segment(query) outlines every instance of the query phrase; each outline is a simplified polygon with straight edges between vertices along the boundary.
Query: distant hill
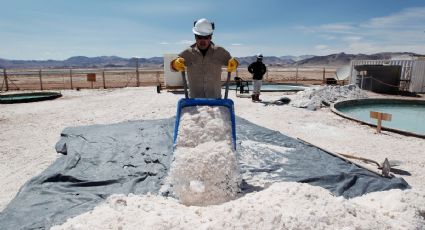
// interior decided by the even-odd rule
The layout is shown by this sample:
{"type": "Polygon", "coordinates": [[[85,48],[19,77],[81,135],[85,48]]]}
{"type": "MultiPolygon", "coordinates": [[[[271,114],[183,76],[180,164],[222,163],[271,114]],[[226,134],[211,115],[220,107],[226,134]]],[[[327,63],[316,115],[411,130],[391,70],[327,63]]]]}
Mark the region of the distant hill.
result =
{"type": "MultiPolygon", "coordinates": [[[[97,68],[120,67],[136,67],[138,61],[134,58],[125,58],[114,56],[104,56],[94,57],[78,56],[74,56],[62,61],[54,60],[45,60],[41,61],[37,60],[14,60],[0,59],[0,68],[17,69],[42,68],[97,68]]],[[[163,57],[153,57],[151,58],[139,58],[139,66],[148,68],[150,67],[155,68],[162,67],[163,63],[163,57]]]]}
{"type": "Polygon", "coordinates": [[[294,56],[288,55],[290,56],[280,56],[279,58],[283,60],[287,59],[289,60],[293,60],[295,62],[310,58],[314,57],[314,55],[308,55],[294,56]]]}
{"type": "MultiPolygon", "coordinates": [[[[272,65],[270,66],[276,65],[285,66],[294,64],[295,62],[293,59],[289,58],[284,58],[273,56],[266,56],[263,58],[263,62],[268,65],[272,65]]],[[[251,63],[255,61],[256,61],[256,56],[250,56],[246,57],[237,57],[237,59],[239,62],[241,66],[247,66],[251,63]]]]}
{"type": "Polygon", "coordinates": [[[404,57],[402,58],[417,56],[421,56],[415,53],[401,52],[386,52],[373,54],[369,55],[363,54],[348,54],[341,52],[343,53],[334,54],[323,56],[315,56],[305,59],[296,62],[295,64],[299,66],[341,66],[350,64],[351,60],[377,60],[390,59],[398,57],[404,57]]]}
{"type": "MultiPolygon", "coordinates": [[[[62,61],[58,60],[45,60],[41,61],[37,60],[14,60],[0,59],[0,68],[12,69],[47,68],[93,68],[126,67],[136,67],[137,63],[137,59],[133,58],[124,58],[116,56],[101,56],[97,57],[75,56],[62,61]]],[[[274,56],[264,56],[264,63],[270,66],[282,67],[303,66],[341,66],[349,64],[351,60],[358,60],[365,59],[369,60],[390,59],[394,57],[398,57],[421,56],[414,53],[405,53],[401,52],[395,53],[386,52],[369,55],[363,54],[351,54],[341,53],[322,56],[307,55],[297,56],[282,56],[278,57],[274,56]]],[[[139,58],[139,66],[143,68],[163,68],[163,57],[153,57],[151,58],[139,58]]],[[[246,66],[255,61],[257,56],[248,56],[246,57],[237,57],[241,66],[246,66]]]]}

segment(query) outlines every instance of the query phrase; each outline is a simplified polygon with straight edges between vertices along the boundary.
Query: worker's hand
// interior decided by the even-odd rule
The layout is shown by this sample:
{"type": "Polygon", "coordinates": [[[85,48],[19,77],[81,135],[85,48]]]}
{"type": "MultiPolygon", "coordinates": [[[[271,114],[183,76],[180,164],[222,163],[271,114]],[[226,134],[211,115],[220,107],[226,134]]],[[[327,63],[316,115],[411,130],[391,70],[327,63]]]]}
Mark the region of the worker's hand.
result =
{"type": "Polygon", "coordinates": [[[185,62],[184,58],[178,57],[179,58],[175,58],[171,63],[171,66],[173,70],[181,72],[185,71],[185,62]]]}
{"type": "Polygon", "coordinates": [[[228,62],[227,71],[230,72],[234,72],[237,68],[239,64],[238,62],[235,58],[231,58],[228,62]]]}

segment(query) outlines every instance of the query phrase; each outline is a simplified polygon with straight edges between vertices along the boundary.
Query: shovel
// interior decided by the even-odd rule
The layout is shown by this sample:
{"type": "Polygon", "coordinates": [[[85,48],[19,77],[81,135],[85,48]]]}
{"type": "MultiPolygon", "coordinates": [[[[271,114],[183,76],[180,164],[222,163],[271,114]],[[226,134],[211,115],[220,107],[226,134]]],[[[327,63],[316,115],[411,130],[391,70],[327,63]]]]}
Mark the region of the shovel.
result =
{"type": "Polygon", "coordinates": [[[178,134],[181,112],[183,108],[191,106],[222,106],[228,108],[230,116],[232,129],[232,146],[233,150],[236,150],[236,132],[235,123],[234,102],[230,99],[228,99],[229,82],[231,76],[231,72],[227,72],[227,78],[226,82],[224,99],[220,99],[198,98],[189,98],[188,93],[185,71],[182,71],[181,73],[184,86],[185,98],[183,98],[178,101],[176,118],[174,132],[174,137],[173,142],[175,147],[178,134]]]}
{"type": "MultiPolygon", "coordinates": [[[[378,166],[378,169],[382,170],[381,172],[382,176],[387,177],[391,177],[390,172],[396,171],[394,172],[399,172],[404,171],[393,168],[394,166],[398,166],[402,163],[399,161],[389,161],[386,157],[384,160],[381,164],[376,161],[369,159],[352,155],[348,154],[338,153],[341,155],[348,158],[360,160],[366,163],[372,163],[378,166]]],[[[401,173],[396,173],[399,174],[401,173]]]]}

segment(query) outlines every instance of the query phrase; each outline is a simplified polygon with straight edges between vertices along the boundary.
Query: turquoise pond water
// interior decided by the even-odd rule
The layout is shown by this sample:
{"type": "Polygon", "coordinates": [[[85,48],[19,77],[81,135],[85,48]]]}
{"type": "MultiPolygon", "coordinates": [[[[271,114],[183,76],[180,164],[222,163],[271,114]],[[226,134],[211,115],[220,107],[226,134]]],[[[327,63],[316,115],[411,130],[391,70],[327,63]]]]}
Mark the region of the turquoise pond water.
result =
{"type": "MultiPolygon", "coordinates": [[[[261,91],[301,91],[306,89],[308,87],[297,85],[279,84],[264,84],[264,82],[261,88],[261,91]]],[[[229,90],[235,90],[236,86],[236,85],[231,84],[233,85],[229,85],[229,90]]],[[[249,89],[251,92],[253,88],[251,84],[249,84],[249,89]]],[[[245,84],[244,87],[246,87],[245,84]]]]}
{"type": "Polygon", "coordinates": [[[348,107],[338,108],[339,111],[349,116],[365,122],[373,124],[377,124],[377,120],[370,118],[370,111],[382,112],[392,114],[392,121],[382,121],[382,126],[401,130],[415,133],[425,135],[425,105],[417,104],[419,105],[409,104],[383,104],[376,103],[378,104],[355,105],[348,107]]]}

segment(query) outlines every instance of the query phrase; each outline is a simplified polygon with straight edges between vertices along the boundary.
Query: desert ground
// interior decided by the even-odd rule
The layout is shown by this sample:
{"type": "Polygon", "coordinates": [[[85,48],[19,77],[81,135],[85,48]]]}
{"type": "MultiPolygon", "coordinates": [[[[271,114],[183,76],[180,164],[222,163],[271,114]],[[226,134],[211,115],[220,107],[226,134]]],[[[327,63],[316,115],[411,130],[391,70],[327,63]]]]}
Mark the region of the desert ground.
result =
{"type": "MultiPolygon", "coordinates": [[[[386,158],[400,161],[402,169],[409,172],[409,176],[399,176],[406,180],[412,188],[407,190],[393,190],[368,194],[351,200],[333,196],[321,188],[305,184],[291,183],[280,183],[262,191],[221,205],[198,208],[181,205],[177,201],[169,200],[154,195],[142,196],[134,195],[113,197],[90,213],[77,216],[58,229],[92,229],[120,228],[124,216],[129,230],[142,221],[147,227],[163,229],[191,227],[195,226],[215,229],[232,228],[255,228],[272,229],[279,228],[302,229],[371,229],[424,229],[425,217],[425,159],[423,155],[425,140],[385,131],[377,135],[374,128],[345,119],[331,112],[329,108],[323,108],[315,111],[289,106],[265,106],[260,103],[252,103],[250,99],[237,97],[232,91],[229,96],[235,103],[236,115],[256,124],[282,133],[288,136],[304,140],[334,153],[344,153],[375,160],[381,162],[386,158]],[[134,215],[134,210],[122,210],[118,212],[111,210],[115,203],[124,199],[129,203],[149,205],[152,209],[148,212],[141,210],[146,216],[147,220],[134,215]],[[207,225],[196,217],[200,212],[210,221],[207,225]],[[267,204],[256,207],[249,204],[259,199],[267,204]],[[230,209],[242,213],[236,218],[230,209]],[[298,212],[301,206],[306,212],[298,212]],[[280,209],[282,202],[287,204],[280,209]],[[226,216],[226,210],[232,214],[226,216]],[[358,215],[352,215],[353,209],[358,215]],[[271,215],[274,219],[267,219],[271,215]]],[[[155,87],[131,87],[115,89],[97,89],[61,90],[63,97],[50,101],[19,104],[4,104],[0,106],[0,186],[3,190],[0,194],[0,210],[4,209],[25,182],[45,169],[60,156],[54,148],[62,130],[67,127],[116,123],[124,121],[169,118],[175,115],[177,100],[183,96],[165,91],[158,94],[155,87]]],[[[283,96],[294,98],[292,93],[273,92],[261,94],[263,100],[276,100],[283,96]]],[[[388,97],[384,95],[369,93],[369,97],[388,97]]],[[[361,161],[356,162],[369,168],[374,167],[361,161]]]]}

